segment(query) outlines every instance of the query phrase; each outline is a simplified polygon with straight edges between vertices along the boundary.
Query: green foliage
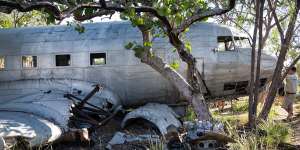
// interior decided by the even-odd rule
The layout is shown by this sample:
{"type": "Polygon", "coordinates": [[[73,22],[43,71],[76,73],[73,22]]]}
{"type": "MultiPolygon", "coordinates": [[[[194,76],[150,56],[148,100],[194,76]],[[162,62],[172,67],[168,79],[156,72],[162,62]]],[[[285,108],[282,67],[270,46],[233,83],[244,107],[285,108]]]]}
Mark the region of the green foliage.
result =
{"type": "Polygon", "coordinates": [[[269,39],[270,43],[273,43],[268,47],[272,48],[270,50],[274,53],[275,53],[279,50],[280,46],[280,36],[278,30],[273,29],[271,32],[271,35],[269,39]]]}
{"type": "Polygon", "coordinates": [[[165,149],[164,146],[163,140],[164,141],[162,138],[158,143],[158,141],[154,141],[150,140],[149,143],[149,150],[164,150],[165,149]]]}
{"type": "MultiPolygon", "coordinates": [[[[134,51],[135,52],[135,56],[139,58],[141,58],[144,51],[144,46],[142,46],[138,44],[136,43],[138,42],[130,42],[124,46],[126,49],[130,49],[134,51]]],[[[149,47],[150,43],[144,43],[144,45],[148,45],[149,47]]]]}
{"type": "Polygon", "coordinates": [[[170,64],[170,67],[176,70],[178,70],[180,66],[179,61],[175,60],[170,64]]]}
{"type": "Polygon", "coordinates": [[[84,33],[85,31],[85,27],[79,22],[71,22],[67,21],[67,26],[73,27],[74,26],[75,31],[76,31],[80,34],[84,33]]]}
{"type": "Polygon", "coordinates": [[[79,34],[80,32],[80,34],[85,32],[85,27],[80,24],[76,24],[75,28],[76,32],[77,30],[79,34]]]}
{"type": "Polygon", "coordinates": [[[202,11],[208,8],[207,5],[206,1],[202,0],[157,0],[156,2],[155,0],[154,6],[158,11],[160,15],[165,16],[169,19],[172,24],[172,25],[176,26],[182,23],[182,21],[186,18],[190,17],[195,13],[196,13],[200,10],[202,11]]]}
{"type": "Polygon", "coordinates": [[[144,51],[144,47],[140,45],[137,45],[131,49],[135,52],[135,56],[139,58],[141,58],[144,51]]]}
{"type": "Polygon", "coordinates": [[[11,19],[5,16],[3,16],[2,18],[1,16],[0,23],[0,27],[3,28],[10,28],[14,27],[14,25],[12,21],[9,20],[11,19]]]}
{"type": "Polygon", "coordinates": [[[186,42],[185,45],[186,48],[189,53],[191,53],[192,49],[191,43],[190,42],[186,42]]]}
{"type": "Polygon", "coordinates": [[[49,25],[50,24],[54,24],[55,22],[55,17],[51,14],[47,14],[46,19],[46,24],[49,25]]]}
{"type": "Polygon", "coordinates": [[[144,45],[146,47],[152,47],[152,42],[145,42],[144,45]]]}
{"type": "MultiPolygon", "coordinates": [[[[155,0],[153,1],[149,1],[147,5],[151,5],[152,7],[156,9],[159,14],[159,15],[164,16],[168,19],[172,27],[178,27],[182,22],[183,21],[189,17],[190,17],[196,13],[199,13],[200,10],[203,11],[209,8],[208,7],[206,1],[202,0],[155,0]]],[[[125,11],[120,14],[120,18],[124,20],[130,20],[132,24],[134,27],[142,25],[148,29],[155,31],[155,33],[153,33],[153,37],[157,37],[164,38],[166,34],[165,32],[166,32],[164,27],[160,21],[156,18],[151,17],[149,14],[136,12],[133,8],[134,4],[130,2],[127,2],[125,7],[127,11],[125,11]]],[[[190,42],[186,42],[185,45],[186,51],[191,52],[192,48],[192,47],[190,42]]],[[[152,46],[152,43],[144,43],[148,45],[143,45],[146,46],[152,46]]],[[[140,51],[139,47],[136,53],[138,56],[140,52],[140,51]]],[[[127,47],[131,47],[133,45],[126,45],[125,47],[128,49],[127,47]]],[[[187,28],[186,30],[183,34],[189,30],[187,28]]],[[[142,2],[140,3],[144,3],[146,2],[142,2]]],[[[172,64],[176,66],[178,65],[172,64]]]]}
{"type": "Polygon", "coordinates": [[[126,50],[127,49],[131,49],[135,44],[131,42],[129,42],[129,43],[125,45],[126,50]]]}
{"type": "Polygon", "coordinates": [[[47,16],[49,15],[39,11],[33,11],[24,13],[15,11],[11,11],[13,12],[10,14],[8,14],[0,13],[0,28],[11,28],[20,27],[33,26],[46,25],[47,23],[47,16]]]}
{"type": "Polygon", "coordinates": [[[226,128],[228,133],[231,137],[233,137],[236,142],[237,143],[233,143],[229,144],[231,150],[251,150],[272,149],[277,149],[279,143],[286,142],[289,140],[292,133],[291,131],[292,131],[289,125],[284,123],[271,121],[267,121],[269,122],[263,122],[259,124],[257,129],[253,131],[248,132],[242,131],[237,129],[237,125],[228,122],[224,122],[226,128]]]}
{"type": "Polygon", "coordinates": [[[249,107],[248,101],[242,100],[244,101],[236,101],[232,103],[232,108],[233,112],[244,113],[242,112],[247,112],[248,110],[248,105],[249,107]]]}
{"type": "Polygon", "coordinates": [[[265,122],[265,121],[259,125],[258,128],[266,132],[267,136],[266,136],[262,138],[263,142],[270,146],[274,145],[278,145],[279,143],[288,142],[288,141],[290,138],[292,131],[291,133],[291,129],[288,125],[288,124],[277,122],[271,121],[265,122]]]}
{"type": "Polygon", "coordinates": [[[195,112],[192,107],[192,106],[189,105],[187,108],[186,112],[186,116],[182,119],[185,121],[195,121],[195,120],[197,117],[195,112]]]}

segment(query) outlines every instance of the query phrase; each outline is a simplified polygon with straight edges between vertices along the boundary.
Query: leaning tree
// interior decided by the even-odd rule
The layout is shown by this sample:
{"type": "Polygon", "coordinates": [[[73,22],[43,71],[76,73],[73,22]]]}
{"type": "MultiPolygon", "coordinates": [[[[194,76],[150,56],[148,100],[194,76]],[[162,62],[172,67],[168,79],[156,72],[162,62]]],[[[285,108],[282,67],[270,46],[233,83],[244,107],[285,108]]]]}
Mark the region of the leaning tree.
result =
{"type": "Polygon", "coordinates": [[[66,18],[71,17],[78,21],[82,21],[89,20],[95,17],[110,15],[117,13],[119,13],[121,18],[128,20],[141,31],[143,43],[139,44],[135,43],[130,43],[125,47],[134,50],[136,56],[144,63],[150,66],[173,84],[179,92],[181,96],[191,104],[199,120],[211,120],[211,116],[201,90],[202,78],[196,66],[197,63],[195,57],[190,53],[191,48],[190,44],[183,39],[183,35],[191,25],[197,22],[205,20],[210,17],[223,14],[234,8],[235,4],[235,0],[229,0],[222,7],[209,8],[210,5],[203,0],[117,0],[0,0],[0,12],[9,13],[15,10],[22,12],[37,10],[45,12],[49,14],[49,20],[62,20],[66,18]],[[182,75],[162,58],[153,53],[152,39],[157,36],[165,36],[178,54],[180,58],[187,66],[187,75],[182,75]]]}

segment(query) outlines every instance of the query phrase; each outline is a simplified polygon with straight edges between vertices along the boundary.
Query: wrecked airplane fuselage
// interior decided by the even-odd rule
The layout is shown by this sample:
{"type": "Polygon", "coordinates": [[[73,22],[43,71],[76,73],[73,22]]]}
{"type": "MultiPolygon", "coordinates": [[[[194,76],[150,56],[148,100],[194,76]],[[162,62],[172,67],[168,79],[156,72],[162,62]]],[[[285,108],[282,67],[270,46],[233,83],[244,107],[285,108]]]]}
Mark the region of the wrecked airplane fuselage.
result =
{"type": "MultiPolygon", "coordinates": [[[[123,48],[127,43],[132,41],[141,42],[141,34],[127,22],[105,22],[107,23],[86,24],[84,33],[80,34],[71,27],[65,26],[57,26],[0,30],[0,109],[1,113],[0,120],[4,120],[0,125],[7,125],[7,128],[0,129],[0,137],[21,136],[31,139],[33,144],[51,142],[52,136],[58,137],[68,129],[66,122],[70,116],[69,110],[72,104],[65,94],[75,93],[82,94],[82,98],[93,89],[92,85],[98,82],[104,89],[91,98],[92,105],[103,106],[108,100],[111,108],[124,107],[137,107],[149,103],[173,104],[181,100],[178,93],[171,84],[157,72],[134,56],[134,52],[123,48]],[[19,134],[13,133],[15,128],[11,128],[13,121],[29,130],[17,129],[19,134]],[[36,139],[44,129],[43,127],[49,128],[45,131],[51,131],[58,128],[57,134],[51,135],[47,132],[43,132],[42,138],[36,139]],[[27,114],[33,114],[27,120],[22,117],[27,114]],[[9,114],[20,117],[8,119],[9,114]],[[33,122],[40,122],[41,127],[37,126],[33,122]],[[32,122],[28,122],[31,118],[32,122]]],[[[211,23],[199,23],[191,27],[187,35],[192,47],[192,52],[198,63],[198,68],[203,78],[203,86],[207,100],[230,97],[232,98],[248,94],[248,88],[250,77],[250,70],[251,52],[248,38],[237,31],[224,26],[211,23]]],[[[153,43],[155,55],[159,55],[165,60],[170,63],[178,61],[180,65],[178,71],[185,76],[186,65],[180,61],[178,54],[172,52],[172,48],[167,39],[157,38],[153,43]]],[[[263,53],[262,58],[261,82],[263,87],[274,70],[276,59],[263,53]]],[[[148,117],[137,113],[142,109],[148,110],[144,114],[151,114],[152,109],[146,109],[150,106],[145,107],[132,112],[127,118],[134,119],[134,116],[150,120],[155,120],[154,116],[148,117]]]]}

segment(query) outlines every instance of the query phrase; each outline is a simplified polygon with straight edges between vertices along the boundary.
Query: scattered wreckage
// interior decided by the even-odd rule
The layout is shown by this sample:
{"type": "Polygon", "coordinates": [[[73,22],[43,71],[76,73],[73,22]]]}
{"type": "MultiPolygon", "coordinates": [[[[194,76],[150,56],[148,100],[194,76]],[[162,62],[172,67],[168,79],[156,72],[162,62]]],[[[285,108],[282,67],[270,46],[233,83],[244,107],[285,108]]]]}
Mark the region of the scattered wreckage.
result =
{"type": "MultiPolygon", "coordinates": [[[[184,123],[179,121],[186,111],[186,104],[172,84],[153,69],[142,63],[134,56],[134,52],[123,48],[129,42],[142,40],[137,28],[133,28],[129,22],[105,22],[85,25],[85,32],[80,34],[72,28],[67,26],[57,26],[0,30],[0,148],[9,147],[20,140],[25,141],[31,146],[37,146],[50,143],[71,132],[82,132],[75,129],[82,129],[90,132],[104,125],[117,114],[125,114],[124,118],[121,123],[122,128],[126,128],[137,119],[146,120],[154,125],[167,142],[169,147],[188,146],[181,143],[190,143],[202,147],[211,147],[219,144],[215,142],[215,138],[221,138],[217,141],[233,141],[221,134],[222,130],[221,125],[206,122],[184,123]]],[[[247,95],[250,76],[250,59],[251,49],[247,36],[238,31],[225,26],[209,23],[200,23],[192,26],[187,34],[188,39],[193,47],[193,54],[197,60],[197,66],[203,78],[202,88],[207,100],[211,100],[228,97],[232,98],[247,95]]],[[[155,55],[161,56],[166,62],[171,63],[178,59],[180,66],[177,71],[185,77],[186,64],[180,61],[179,57],[171,51],[172,47],[165,38],[156,38],[153,42],[155,55]]],[[[109,143],[107,149],[119,144],[149,140],[157,141],[159,137],[146,134],[133,136],[120,130],[109,143]]],[[[266,54],[262,54],[261,77],[261,85],[264,86],[274,70],[276,59],[266,54]]],[[[83,139],[88,136],[86,134],[82,134],[83,139]]]]}
{"type": "MultiPolygon", "coordinates": [[[[0,129],[1,149],[12,147],[21,139],[27,142],[30,147],[34,147],[53,142],[69,132],[78,131],[74,129],[84,129],[88,128],[91,131],[105,124],[119,112],[123,111],[119,98],[107,89],[98,85],[77,80],[55,79],[41,79],[39,80],[23,80],[11,82],[6,82],[0,85],[2,92],[0,104],[0,129]],[[13,94],[3,94],[4,90],[5,91],[13,94]]],[[[142,118],[154,124],[162,135],[169,140],[175,139],[176,144],[185,142],[194,143],[201,137],[205,137],[204,141],[208,139],[214,140],[216,137],[220,137],[224,131],[222,125],[213,125],[208,122],[203,122],[195,123],[188,122],[183,125],[179,120],[179,116],[174,112],[172,108],[165,104],[149,103],[126,114],[121,125],[124,129],[133,119],[142,118]],[[179,128],[188,129],[183,134],[178,131],[179,128]],[[177,141],[179,136],[181,140],[177,141]],[[217,132],[221,135],[216,135],[217,132]],[[169,129],[173,127],[174,130],[169,129]]],[[[129,135],[120,131],[116,133],[106,147],[110,150],[114,145],[125,144],[136,142],[160,142],[161,137],[157,135],[129,135]]],[[[206,146],[204,143],[196,142],[199,145],[206,146]]],[[[211,141],[211,144],[216,144],[215,142],[211,141]]]]}

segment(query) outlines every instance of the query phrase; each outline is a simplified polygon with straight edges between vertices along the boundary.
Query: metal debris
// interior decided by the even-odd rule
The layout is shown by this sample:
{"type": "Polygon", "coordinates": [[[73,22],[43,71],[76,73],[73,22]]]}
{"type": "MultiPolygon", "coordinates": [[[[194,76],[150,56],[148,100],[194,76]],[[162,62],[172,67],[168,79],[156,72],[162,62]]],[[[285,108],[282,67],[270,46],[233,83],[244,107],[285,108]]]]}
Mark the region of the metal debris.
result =
{"type": "Polygon", "coordinates": [[[131,121],[137,119],[141,119],[141,118],[149,121],[155,125],[159,130],[162,135],[167,134],[167,128],[171,125],[173,125],[178,128],[178,127],[182,126],[180,122],[177,118],[178,117],[176,113],[167,105],[163,104],[151,103],[149,103],[136,109],[126,115],[122,123],[122,128],[126,127],[130,122],[131,121]]]}
{"type": "Polygon", "coordinates": [[[184,121],[183,126],[187,132],[186,136],[185,138],[187,143],[190,143],[191,147],[196,149],[203,148],[215,148],[224,147],[224,145],[230,142],[235,142],[233,139],[227,136],[226,135],[224,131],[224,127],[222,123],[212,123],[209,121],[198,121],[196,122],[185,122],[184,121]]]}
{"type": "MultiPolygon", "coordinates": [[[[24,80],[4,83],[0,85],[11,92],[5,95],[4,94],[0,95],[0,139],[3,140],[6,145],[12,145],[16,143],[21,139],[28,143],[31,147],[38,146],[52,142],[60,138],[65,133],[69,132],[70,126],[70,117],[76,115],[85,118],[84,123],[93,123],[98,126],[106,123],[122,108],[117,106],[120,104],[119,99],[107,90],[103,90],[104,94],[95,92],[91,83],[76,80],[42,79],[40,80],[24,80]],[[105,116],[99,115],[100,119],[91,117],[89,113],[85,111],[89,109],[96,109],[105,114],[105,116]],[[71,95],[79,100],[84,100],[80,103],[77,103],[64,96],[67,94],[71,95]],[[81,107],[73,109],[71,106],[75,104],[80,104],[81,107]]],[[[100,90],[100,86],[94,89],[100,90]]],[[[82,137],[86,138],[86,133],[82,137]]]]}
{"type": "Polygon", "coordinates": [[[148,135],[150,134],[142,135],[132,135],[121,132],[116,132],[112,139],[109,142],[106,148],[108,149],[112,149],[112,146],[115,145],[127,144],[134,143],[148,143],[148,144],[152,142],[153,143],[160,143],[161,141],[159,136],[157,135],[148,135]]]}

